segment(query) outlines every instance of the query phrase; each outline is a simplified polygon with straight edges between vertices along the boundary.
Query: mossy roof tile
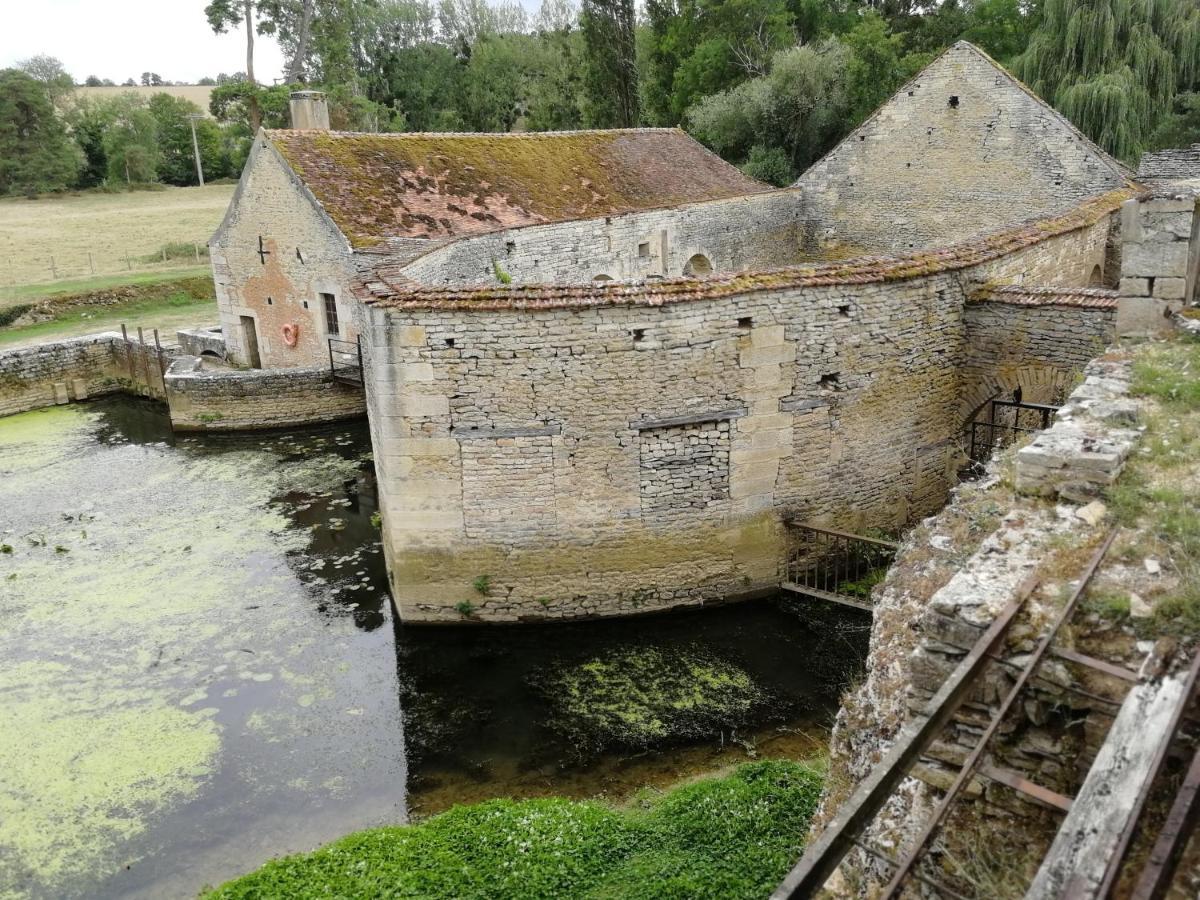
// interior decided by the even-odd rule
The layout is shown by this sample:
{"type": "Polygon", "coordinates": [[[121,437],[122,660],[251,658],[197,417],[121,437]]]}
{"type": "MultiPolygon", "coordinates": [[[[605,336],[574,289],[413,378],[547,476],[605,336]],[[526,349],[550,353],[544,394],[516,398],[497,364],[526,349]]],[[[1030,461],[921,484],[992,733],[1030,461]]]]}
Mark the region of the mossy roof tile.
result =
{"type": "Polygon", "coordinates": [[[366,248],[394,238],[450,238],[524,225],[597,217],[760,192],[770,188],[747,177],[678,129],[632,129],[624,130],[505,134],[372,134],[284,130],[267,131],[267,136],[355,248],[366,248]]]}

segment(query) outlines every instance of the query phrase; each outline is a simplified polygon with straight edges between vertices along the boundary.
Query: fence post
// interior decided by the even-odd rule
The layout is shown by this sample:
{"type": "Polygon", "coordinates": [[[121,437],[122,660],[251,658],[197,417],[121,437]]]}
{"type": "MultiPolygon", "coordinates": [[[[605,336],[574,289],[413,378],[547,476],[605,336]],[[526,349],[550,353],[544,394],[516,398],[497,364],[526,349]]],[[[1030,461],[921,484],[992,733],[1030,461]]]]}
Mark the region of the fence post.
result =
{"type": "Polygon", "coordinates": [[[57,280],[58,277],[54,255],[50,255],[50,266],[52,274],[53,280],[57,280]]]}
{"type": "Polygon", "coordinates": [[[89,249],[88,253],[88,257],[90,273],[94,276],[95,274],[95,269],[93,255],[89,249]]]}
{"type": "Polygon", "coordinates": [[[131,271],[132,269],[131,263],[129,255],[128,250],[125,253],[125,259],[127,266],[127,270],[131,271]]]}
{"type": "Polygon", "coordinates": [[[199,248],[198,243],[194,243],[195,259],[197,265],[201,264],[200,263],[200,252],[199,248]]]}

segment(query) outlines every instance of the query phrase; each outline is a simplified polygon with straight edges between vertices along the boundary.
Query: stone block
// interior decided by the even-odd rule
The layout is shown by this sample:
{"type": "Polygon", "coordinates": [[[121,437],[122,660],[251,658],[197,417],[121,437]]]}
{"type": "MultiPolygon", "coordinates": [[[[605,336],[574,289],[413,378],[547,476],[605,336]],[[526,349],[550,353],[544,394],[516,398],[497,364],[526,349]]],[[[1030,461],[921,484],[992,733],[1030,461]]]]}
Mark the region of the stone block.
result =
{"type": "Polygon", "coordinates": [[[1121,235],[1124,242],[1129,243],[1143,241],[1140,205],[1138,199],[1129,199],[1122,204],[1120,213],[1121,219],[1121,235]]]}
{"type": "Polygon", "coordinates": [[[435,456],[458,457],[460,445],[457,440],[448,437],[442,438],[430,438],[401,438],[391,441],[382,449],[391,457],[402,458],[406,456],[417,457],[430,457],[435,456]]]}
{"type": "Polygon", "coordinates": [[[427,342],[426,332],[424,326],[401,326],[397,331],[396,335],[399,346],[406,347],[418,347],[425,346],[427,342]]]}
{"type": "Polygon", "coordinates": [[[1121,276],[1126,277],[1186,277],[1188,257],[1188,243],[1183,241],[1172,243],[1153,243],[1131,244],[1127,243],[1123,246],[1121,276]]]}
{"type": "Polygon", "coordinates": [[[1149,281],[1147,277],[1122,277],[1120,280],[1119,292],[1120,296],[1139,297],[1145,297],[1150,295],[1149,281]]]}
{"type": "Polygon", "coordinates": [[[402,389],[398,402],[398,407],[402,415],[416,417],[440,417],[449,415],[449,399],[443,395],[414,394],[402,389]]]}
{"type": "Polygon", "coordinates": [[[785,328],[782,324],[753,328],[750,333],[750,343],[753,348],[777,347],[785,344],[785,328]]]}
{"type": "Polygon", "coordinates": [[[75,400],[84,400],[88,398],[87,384],[85,380],[81,378],[76,378],[71,380],[71,389],[72,395],[75,400]]]}
{"type": "Polygon", "coordinates": [[[1156,298],[1167,300],[1183,300],[1186,295],[1186,279],[1181,277],[1163,277],[1155,280],[1152,296],[1156,298]]]}
{"type": "Polygon", "coordinates": [[[66,382],[56,382],[52,384],[53,397],[55,405],[61,405],[69,403],[70,399],[66,382]]]}
{"type": "Polygon", "coordinates": [[[1117,335],[1141,335],[1165,333],[1171,329],[1170,318],[1173,308],[1169,301],[1146,297],[1142,298],[1123,297],[1119,299],[1116,322],[1117,335]]]}

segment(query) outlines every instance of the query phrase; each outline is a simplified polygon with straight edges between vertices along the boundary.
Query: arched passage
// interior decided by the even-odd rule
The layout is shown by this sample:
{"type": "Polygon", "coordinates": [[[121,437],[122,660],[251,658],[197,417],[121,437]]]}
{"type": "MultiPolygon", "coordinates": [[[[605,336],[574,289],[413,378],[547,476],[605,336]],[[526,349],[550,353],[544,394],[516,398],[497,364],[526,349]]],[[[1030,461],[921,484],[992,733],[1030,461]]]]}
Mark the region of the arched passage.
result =
{"type": "Polygon", "coordinates": [[[683,269],[684,276],[701,276],[713,273],[713,267],[710,259],[703,254],[699,254],[694,255],[688,260],[683,269]]]}

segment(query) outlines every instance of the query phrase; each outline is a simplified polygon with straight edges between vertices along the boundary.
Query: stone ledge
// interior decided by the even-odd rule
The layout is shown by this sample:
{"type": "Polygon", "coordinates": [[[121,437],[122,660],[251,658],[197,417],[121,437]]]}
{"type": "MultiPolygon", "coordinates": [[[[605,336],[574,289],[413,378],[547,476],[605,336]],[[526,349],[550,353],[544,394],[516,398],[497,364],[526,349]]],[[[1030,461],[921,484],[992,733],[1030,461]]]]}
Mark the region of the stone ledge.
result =
{"type": "Polygon", "coordinates": [[[554,436],[561,434],[561,425],[550,425],[539,427],[499,427],[483,428],[459,427],[451,429],[451,436],[460,441],[469,440],[487,440],[507,438],[554,436]]]}
{"type": "Polygon", "coordinates": [[[646,418],[629,421],[629,427],[633,430],[645,430],[733,420],[744,417],[749,413],[745,406],[716,411],[710,411],[658,419],[646,418]]]}

